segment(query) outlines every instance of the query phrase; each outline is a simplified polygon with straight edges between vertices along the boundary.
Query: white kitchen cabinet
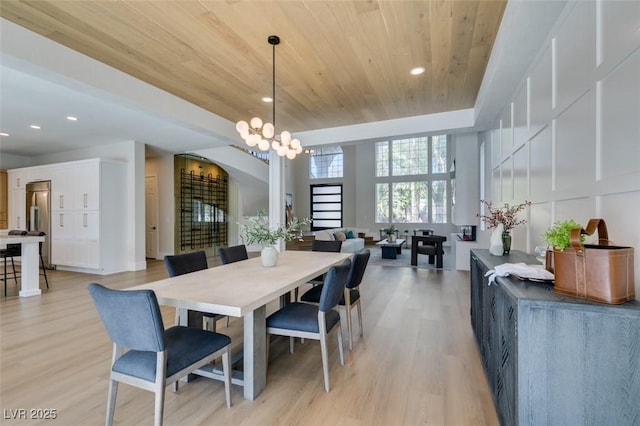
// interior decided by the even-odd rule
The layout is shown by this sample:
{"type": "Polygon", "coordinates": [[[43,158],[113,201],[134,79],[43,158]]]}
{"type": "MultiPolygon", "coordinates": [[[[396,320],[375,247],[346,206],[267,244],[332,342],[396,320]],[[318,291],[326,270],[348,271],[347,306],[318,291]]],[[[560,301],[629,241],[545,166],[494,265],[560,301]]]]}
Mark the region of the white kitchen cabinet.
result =
{"type": "Polygon", "coordinates": [[[52,178],[52,169],[47,166],[37,166],[35,167],[31,167],[27,168],[26,175],[26,183],[35,182],[46,181],[50,181],[52,178]]]}
{"type": "Polygon", "coordinates": [[[75,189],[74,166],[60,166],[54,168],[52,173],[51,196],[51,207],[52,211],[70,211],[74,209],[75,205],[74,199],[75,189]]]}
{"type": "Polygon", "coordinates": [[[9,212],[8,225],[9,229],[26,230],[26,222],[25,218],[26,208],[26,193],[24,188],[10,190],[8,194],[9,198],[8,202],[9,206],[9,212]]]}
{"type": "Polygon", "coordinates": [[[76,165],[74,169],[75,191],[75,210],[98,210],[100,207],[100,176],[99,169],[94,163],[76,165]]]}
{"type": "Polygon", "coordinates": [[[74,224],[74,238],[76,245],[76,262],[86,268],[99,268],[101,264],[100,259],[100,214],[96,211],[84,211],[75,213],[74,224]]]}
{"type": "Polygon", "coordinates": [[[98,211],[91,211],[89,212],[83,212],[75,213],[74,224],[74,235],[76,240],[87,240],[98,241],[100,237],[100,216],[98,211]]]}
{"type": "Polygon", "coordinates": [[[24,190],[26,183],[26,170],[16,169],[18,170],[8,170],[8,181],[9,179],[8,188],[9,190],[20,189],[24,190]]]}
{"type": "Polygon", "coordinates": [[[33,178],[45,176],[48,170],[51,182],[51,263],[58,268],[91,273],[108,274],[127,270],[127,241],[126,228],[121,223],[127,212],[126,184],[127,170],[125,163],[100,159],[92,159],[40,166],[37,171],[29,168],[8,171],[13,178],[11,185],[15,186],[15,194],[11,193],[10,209],[14,217],[10,223],[15,228],[24,230],[25,194],[24,186],[33,178]]]}
{"type": "Polygon", "coordinates": [[[57,211],[52,213],[51,222],[51,234],[52,242],[51,263],[55,265],[71,265],[75,263],[74,228],[75,224],[74,213],[65,211],[57,211]]]}
{"type": "Polygon", "coordinates": [[[63,239],[67,239],[72,240],[74,237],[74,228],[75,224],[74,213],[70,212],[53,212],[51,220],[51,230],[53,238],[63,239]]]}
{"type": "MultiPolygon", "coordinates": [[[[61,256],[67,259],[63,262],[56,262],[57,268],[100,273],[112,273],[126,270],[126,236],[125,229],[119,222],[126,214],[126,192],[122,190],[126,185],[126,164],[96,159],[65,163],[66,170],[60,172],[59,177],[61,181],[60,195],[68,198],[65,202],[65,210],[69,206],[73,224],[70,239],[73,243],[69,252],[61,256]]],[[[60,247],[69,248],[67,234],[63,234],[60,247]]],[[[53,235],[53,252],[57,247],[57,235],[53,235]]],[[[58,186],[55,178],[51,186],[58,186]]]]}

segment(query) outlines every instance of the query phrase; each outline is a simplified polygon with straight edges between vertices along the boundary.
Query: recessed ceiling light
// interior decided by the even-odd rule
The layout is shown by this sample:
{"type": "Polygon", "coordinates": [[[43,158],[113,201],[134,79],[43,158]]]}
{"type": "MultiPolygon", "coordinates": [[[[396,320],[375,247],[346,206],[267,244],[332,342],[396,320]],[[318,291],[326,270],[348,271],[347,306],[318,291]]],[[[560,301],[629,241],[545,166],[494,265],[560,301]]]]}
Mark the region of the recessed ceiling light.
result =
{"type": "Polygon", "coordinates": [[[40,129],[42,128],[38,125],[30,125],[30,128],[39,130],[40,129]]]}
{"type": "Polygon", "coordinates": [[[0,131],[0,136],[4,136],[6,137],[10,136],[9,133],[1,132],[0,131]]]}
{"type": "Polygon", "coordinates": [[[77,117],[71,116],[67,116],[67,118],[66,116],[67,120],[72,121],[77,121],[78,119],[77,117]]]}
{"type": "Polygon", "coordinates": [[[273,100],[271,97],[264,97],[263,96],[262,101],[266,103],[270,103],[274,101],[273,100]]]}
{"type": "Polygon", "coordinates": [[[409,72],[413,75],[419,75],[425,72],[425,68],[423,67],[418,67],[414,68],[409,72]]]}

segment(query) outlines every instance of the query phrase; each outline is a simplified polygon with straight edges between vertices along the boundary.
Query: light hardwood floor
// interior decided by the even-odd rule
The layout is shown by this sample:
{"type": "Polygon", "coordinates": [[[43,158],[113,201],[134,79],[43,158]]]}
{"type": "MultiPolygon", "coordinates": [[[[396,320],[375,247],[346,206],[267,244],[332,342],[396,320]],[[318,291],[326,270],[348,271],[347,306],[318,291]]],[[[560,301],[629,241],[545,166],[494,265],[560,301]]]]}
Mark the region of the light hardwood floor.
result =
{"type": "MultiPolygon", "coordinates": [[[[272,340],[266,390],[254,401],[243,401],[241,388],[232,385],[233,407],[226,409],[223,383],[202,378],[181,386],[177,394],[166,388],[165,425],[499,425],[484,375],[469,321],[469,276],[467,272],[430,270],[369,265],[362,286],[365,335],[360,339],[356,320],[353,352],[345,351],[345,367],[340,367],[335,340],[330,346],[331,393],[324,392],[318,341],[297,342],[295,354],[289,354],[287,339],[272,340]]],[[[86,290],[87,283],[99,282],[112,288],[123,288],[166,277],[162,261],[149,261],[147,270],[102,276],[53,271],[49,272],[50,288],[39,297],[19,298],[14,283],[9,281],[9,296],[0,300],[0,403],[2,424],[39,424],[34,420],[9,420],[11,409],[56,409],[58,425],[104,425],[111,345],[86,290]]],[[[117,425],[153,424],[153,394],[121,384],[118,396],[115,417],[117,425]]],[[[241,341],[241,319],[233,319],[228,329],[220,320],[217,331],[229,334],[235,342],[241,341]]],[[[162,308],[166,327],[173,324],[174,309],[162,308]]],[[[277,307],[268,306],[268,313],[277,307]]]]}

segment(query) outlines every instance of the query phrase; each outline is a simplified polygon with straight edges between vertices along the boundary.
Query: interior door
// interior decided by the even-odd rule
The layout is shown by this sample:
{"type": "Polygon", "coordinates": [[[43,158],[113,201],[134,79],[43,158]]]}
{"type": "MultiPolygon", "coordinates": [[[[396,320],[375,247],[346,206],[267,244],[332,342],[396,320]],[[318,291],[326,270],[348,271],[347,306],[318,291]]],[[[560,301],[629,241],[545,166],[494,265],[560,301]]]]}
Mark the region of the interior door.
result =
{"type": "Polygon", "coordinates": [[[156,259],[158,256],[158,231],[157,227],[158,221],[158,208],[157,185],[157,176],[147,176],[145,179],[145,215],[146,237],[146,257],[156,259]]]}

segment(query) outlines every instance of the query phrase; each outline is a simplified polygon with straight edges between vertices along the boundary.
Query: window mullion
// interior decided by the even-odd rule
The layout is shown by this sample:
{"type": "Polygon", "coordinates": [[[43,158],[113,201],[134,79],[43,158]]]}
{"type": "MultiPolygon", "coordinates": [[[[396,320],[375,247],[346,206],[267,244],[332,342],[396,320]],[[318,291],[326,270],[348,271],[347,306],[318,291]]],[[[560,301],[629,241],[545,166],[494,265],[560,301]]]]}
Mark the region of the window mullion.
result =
{"type": "Polygon", "coordinates": [[[393,185],[392,181],[394,176],[393,161],[393,141],[387,141],[388,157],[388,168],[389,166],[388,175],[390,179],[388,186],[388,198],[387,215],[388,219],[387,223],[392,223],[393,221],[393,185]]]}

